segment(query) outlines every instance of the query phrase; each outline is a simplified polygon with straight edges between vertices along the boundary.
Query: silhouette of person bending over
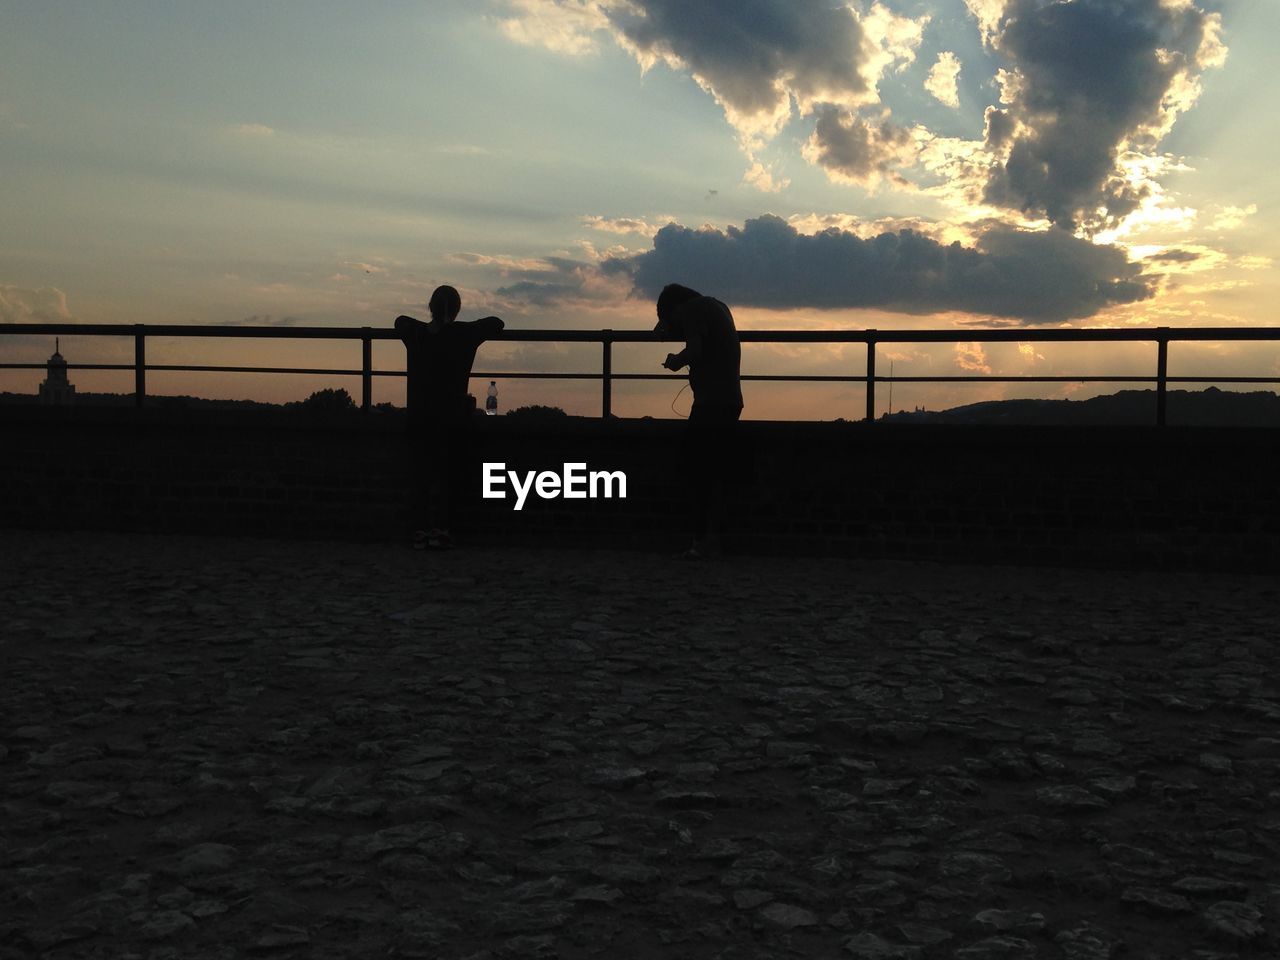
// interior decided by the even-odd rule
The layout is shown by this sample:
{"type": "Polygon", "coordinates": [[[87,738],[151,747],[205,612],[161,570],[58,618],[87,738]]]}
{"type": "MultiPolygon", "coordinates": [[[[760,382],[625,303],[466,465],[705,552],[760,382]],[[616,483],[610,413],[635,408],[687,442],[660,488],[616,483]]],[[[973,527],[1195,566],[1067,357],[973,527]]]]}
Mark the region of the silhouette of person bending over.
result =
{"type": "Polygon", "coordinates": [[[394,329],[407,348],[407,398],[412,496],[413,547],[439,549],[454,545],[449,530],[450,491],[456,461],[464,449],[465,433],[474,412],[474,401],[466,392],[478,345],[504,328],[503,320],[493,316],[470,322],[456,321],[461,308],[460,294],[453,286],[437,286],[428,303],[432,319],[429,324],[407,316],[398,316],[394,329]]]}
{"type": "Polygon", "coordinates": [[[740,386],[740,343],[731,312],[723,302],[678,284],[669,284],[660,292],[656,307],[658,319],[656,333],[685,340],[685,350],[668,355],[662,366],[676,372],[688,366],[693,399],[686,436],[686,461],[689,465],[693,542],[683,556],[690,560],[719,555],[727,474],[734,462],[736,426],[744,406],[740,386]]]}

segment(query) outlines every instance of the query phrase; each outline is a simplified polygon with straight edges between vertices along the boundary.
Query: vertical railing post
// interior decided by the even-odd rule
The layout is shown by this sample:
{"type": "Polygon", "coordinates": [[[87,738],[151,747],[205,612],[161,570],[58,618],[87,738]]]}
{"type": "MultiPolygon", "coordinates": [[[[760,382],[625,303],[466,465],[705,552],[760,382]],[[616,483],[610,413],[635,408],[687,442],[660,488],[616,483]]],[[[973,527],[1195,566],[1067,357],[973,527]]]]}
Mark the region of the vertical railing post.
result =
{"type": "Polygon", "coordinates": [[[1166,426],[1167,382],[1168,340],[1168,327],[1159,327],[1157,331],[1158,354],[1157,361],[1157,425],[1161,427],[1166,426]]]}
{"type": "Polygon", "coordinates": [[[602,335],[602,418],[607,419],[611,417],[611,408],[612,344],[611,329],[604,329],[602,335]]]}
{"type": "Polygon", "coordinates": [[[135,333],[135,407],[143,408],[146,391],[145,376],[145,326],[137,323],[134,327],[135,333]]]}
{"type": "Polygon", "coordinates": [[[875,330],[868,330],[866,372],[866,420],[874,422],[875,418],[875,362],[876,342],[874,336],[875,330]]]}
{"type": "Polygon", "coordinates": [[[361,408],[365,413],[371,408],[372,400],[372,352],[371,327],[362,327],[362,400],[361,408]]]}

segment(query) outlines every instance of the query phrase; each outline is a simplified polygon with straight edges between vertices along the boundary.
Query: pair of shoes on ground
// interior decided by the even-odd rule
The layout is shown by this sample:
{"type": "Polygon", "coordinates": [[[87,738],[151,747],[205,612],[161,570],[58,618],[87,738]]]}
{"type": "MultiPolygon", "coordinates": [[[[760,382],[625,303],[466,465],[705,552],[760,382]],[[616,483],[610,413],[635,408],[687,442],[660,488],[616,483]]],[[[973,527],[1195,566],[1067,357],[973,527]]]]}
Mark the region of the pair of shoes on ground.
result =
{"type": "Polygon", "coordinates": [[[437,528],[433,528],[427,531],[419,530],[414,531],[412,538],[412,545],[415,550],[436,550],[449,549],[455,545],[449,531],[437,528]]]}

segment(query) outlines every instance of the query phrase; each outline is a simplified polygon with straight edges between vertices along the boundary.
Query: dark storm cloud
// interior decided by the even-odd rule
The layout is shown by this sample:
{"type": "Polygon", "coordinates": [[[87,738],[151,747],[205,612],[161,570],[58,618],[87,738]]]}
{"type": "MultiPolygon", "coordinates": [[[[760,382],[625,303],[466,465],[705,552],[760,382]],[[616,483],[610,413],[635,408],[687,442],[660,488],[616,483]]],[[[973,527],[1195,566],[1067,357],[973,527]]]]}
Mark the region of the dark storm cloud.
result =
{"type": "Polygon", "coordinates": [[[970,249],[956,243],[945,245],[912,230],[884,233],[869,239],[834,229],[804,236],[778,217],[765,216],[725,230],[693,230],[673,224],[657,232],[652,250],[632,259],[635,288],[653,296],[668,282],[676,281],[717,294],[736,303],[766,307],[881,308],[918,313],[958,310],[1037,323],[1087,317],[1109,305],[1144,299],[1152,294],[1122,251],[1078,239],[1060,230],[1035,233],[993,227],[970,249]]]}
{"type": "MultiPolygon", "coordinates": [[[[913,61],[930,15],[906,16],[882,2],[858,4],[825,0],[505,0],[514,17],[503,21],[503,29],[520,43],[540,43],[561,52],[580,53],[594,48],[594,34],[605,31],[646,68],[657,62],[688,74],[721,105],[751,165],[743,181],[768,192],[784,188],[790,181],[778,177],[755,154],[796,116],[807,117],[821,110],[879,112],[877,84],[887,70],[898,69],[913,61]]],[[[829,123],[810,142],[804,156],[826,167],[832,179],[864,181],[875,177],[874,165],[883,160],[884,137],[897,131],[884,127],[876,116],[838,128],[829,123]],[[878,151],[872,160],[847,158],[849,132],[871,134],[865,148],[878,151]]]]}
{"type": "Polygon", "coordinates": [[[1015,128],[1014,122],[1009,113],[990,106],[985,113],[985,142],[988,148],[995,150],[1001,148],[1010,141],[1015,128]]]}
{"type": "Polygon", "coordinates": [[[508,294],[532,303],[547,304],[560,300],[571,293],[581,290],[593,265],[588,261],[580,261],[560,256],[552,256],[544,259],[539,267],[522,269],[510,268],[506,272],[517,277],[514,283],[499,290],[504,295],[508,294]]]}
{"type": "Polygon", "coordinates": [[[815,129],[806,149],[806,157],[821,166],[838,179],[862,182],[873,181],[878,175],[887,175],[893,166],[905,159],[912,143],[909,131],[894,125],[886,119],[870,122],[833,106],[823,105],[816,110],[815,129]]]}
{"type": "Polygon", "coordinates": [[[800,100],[839,100],[866,92],[867,85],[859,70],[863,57],[863,31],[846,6],[824,0],[723,0],[631,0],[630,4],[606,5],[605,15],[626,40],[643,55],[680,60],[733,111],[748,116],[773,113],[790,93],[800,100]]]}
{"type": "Polygon", "coordinates": [[[578,302],[591,301],[597,302],[615,300],[625,295],[625,290],[618,290],[616,285],[597,282],[619,272],[615,269],[602,270],[600,262],[595,260],[578,260],[562,256],[551,256],[537,260],[526,266],[515,263],[504,264],[501,275],[512,281],[494,291],[497,295],[509,300],[540,307],[551,307],[574,301],[578,302]]]}
{"type": "MultiPolygon", "coordinates": [[[[584,288],[578,270],[566,270],[566,280],[558,281],[545,278],[523,280],[498,288],[497,293],[501,296],[535,306],[544,307],[555,306],[567,300],[579,298],[584,288]]],[[[589,264],[583,263],[580,267],[587,268],[589,264]]]]}
{"type": "Polygon", "coordinates": [[[834,228],[808,236],[777,217],[768,215],[746,221],[742,228],[695,230],[671,223],[655,235],[652,250],[630,257],[607,260],[598,266],[563,260],[556,272],[541,271],[499,291],[503,295],[533,299],[543,304],[575,294],[586,268],[597,270],[608,276],[629,278],[635,295],[654,298],[665,284],[677,281],[737,305],[776,308],[876,308],[914,314],[957,311],[1014,319],[1029,325],[1089,317],[1108,306],[1142,300],[1153,295],[1150,284],[1119,248],[1090,243],[1059,229],[1031,233],[1001,226],[990,227],[973,247],[946,245],[913,230],[890,231],[868,239],[834,228]]]}
{"type": "MultiPolygon", "coordinates": [[[[1169,99],[1179,84],[1198,75],[1205,59],[1217,50],[1215,18],[1192,6],[1174,8],[1156,0],[1009,0],[994,46],[1011,62],[1014,80],[1007,118],[1017,123],[1007,161],[995,169],[986,189],[987,201],[1072,228],[1081,221],[1088,227],[1100,227],[1134,210],[1143,200],[1143,189],[1133,189],[1116,173],[1118,150],[1129,140],[1146,147],[1178,105],[1169,99]]],[[[995,147],[1010,140],[1006,119],[996,110],[988,115],[988,143],[995,147]]]]}

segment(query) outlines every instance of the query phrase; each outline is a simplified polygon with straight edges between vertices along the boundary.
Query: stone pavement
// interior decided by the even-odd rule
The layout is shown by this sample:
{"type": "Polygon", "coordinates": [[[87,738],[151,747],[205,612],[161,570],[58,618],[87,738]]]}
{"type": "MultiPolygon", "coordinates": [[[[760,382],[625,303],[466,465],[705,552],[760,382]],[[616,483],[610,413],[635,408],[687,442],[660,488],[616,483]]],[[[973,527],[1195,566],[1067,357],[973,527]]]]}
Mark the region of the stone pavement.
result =
{"type": "Polygon", "coordinates": [[[1280,601],[1275,583],[1254,578],[745,559],[693,566],[647,554],[482,549],[426,556],[390,545],[0,532],[0,958],[462,957],[883,958],[1207,958],[1280,956],[1280,689],[1275,676],[1280,601]]]}

